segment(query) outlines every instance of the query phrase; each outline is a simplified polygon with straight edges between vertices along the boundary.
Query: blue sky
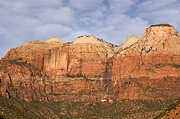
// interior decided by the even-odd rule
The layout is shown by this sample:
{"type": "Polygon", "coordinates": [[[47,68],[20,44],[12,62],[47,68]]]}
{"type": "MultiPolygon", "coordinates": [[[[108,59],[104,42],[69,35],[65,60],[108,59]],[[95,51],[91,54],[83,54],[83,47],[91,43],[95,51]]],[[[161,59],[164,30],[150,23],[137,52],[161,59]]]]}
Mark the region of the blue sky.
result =
{"type": "Polygon", "coordinates": [[[138,36],[140,38],[144,32],[146,28],[153,24],[158,24],[163,23],[170,24],[174,26],[179,33],[180,29],[180,0],[0,0],[0,58],[4,57],[8,50],[22,45],[30,41],[39,40],[43,40],[45,41],[55,36],[59,37],[62,41],[67,42],[71,42],[75,40],[78,36],[87,35],[93,35],[106,41],[114,44],[119,45],[126,40],[127,36],[134,35],[138,36]]]}

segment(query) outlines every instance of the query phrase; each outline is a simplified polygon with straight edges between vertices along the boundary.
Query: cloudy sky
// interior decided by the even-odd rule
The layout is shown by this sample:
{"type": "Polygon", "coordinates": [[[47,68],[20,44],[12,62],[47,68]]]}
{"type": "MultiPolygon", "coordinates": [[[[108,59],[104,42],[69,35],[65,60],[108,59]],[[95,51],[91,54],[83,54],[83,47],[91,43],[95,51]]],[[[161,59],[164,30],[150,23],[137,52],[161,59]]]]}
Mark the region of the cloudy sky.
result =
{"type": "Polygon", "coordinates": [[[22,45],[30,41],[39,40],[43,40],[45,41],[55,36],[59,37],[62,41],[67,42],[71,42],[75,40],[78,36],[87,35],[93,35],[114,44],[119,45],[126,40],[127,36],[134,35],[138,36],[140,38],[144,32],[146,28],[153,24],[167,23],[174,26],[179,33],[180,31],[180,0],[0,0],[0,58],[4,57],[8,50],[22,45]]]}

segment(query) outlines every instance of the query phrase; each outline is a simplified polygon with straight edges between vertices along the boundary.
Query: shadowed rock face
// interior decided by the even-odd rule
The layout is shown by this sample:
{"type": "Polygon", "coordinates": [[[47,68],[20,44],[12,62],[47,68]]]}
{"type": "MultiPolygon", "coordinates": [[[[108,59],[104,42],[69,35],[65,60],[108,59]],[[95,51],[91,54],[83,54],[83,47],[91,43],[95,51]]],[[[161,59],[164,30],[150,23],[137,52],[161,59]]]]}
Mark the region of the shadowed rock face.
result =
{"type": "Polygon", "coordinates": [[[20,47],[10,50],[0,62],[0,93],[5,97],[18,97],[27,100],[31,100],[35,99],[42,100],[53,100],[58,101],[68,99],[75,101],[99,101],[105,96],[117,101],[124,99],[132,99],[154,100],[170,98],[174,98],[178,96],[180,82],[179,78],[180,74],[180,36],[173,26],[167,25],[155,25],[146,29],[140,40],[135,36],[128,37],[125,43],[117,47],[102,40],[98,39],[93,36],[86,36],[80,37],[75,41],[72,44],[64,43],[59,39],[55,37],[47,41],[36,41],[30,42],[20,47]]]}

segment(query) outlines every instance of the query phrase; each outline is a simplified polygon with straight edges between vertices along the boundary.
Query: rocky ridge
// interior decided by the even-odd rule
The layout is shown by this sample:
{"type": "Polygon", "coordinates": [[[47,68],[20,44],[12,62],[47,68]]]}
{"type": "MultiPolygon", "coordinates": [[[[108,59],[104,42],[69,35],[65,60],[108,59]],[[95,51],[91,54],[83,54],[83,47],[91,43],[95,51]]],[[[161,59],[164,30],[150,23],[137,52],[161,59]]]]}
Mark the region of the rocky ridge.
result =
{"type": "Polygon", "coordinates": [[[173,26],[164,24],[162,25],[153,25],[146,29],[140,40],[135,36],[128,37],[125,43],[120,46],[116,46],[108,43],[91,35],[89,36],[83,36],[78,38],[72,43],[63,43],[59,38],[55,37],[47,41],[43,41],[39,40],[30,42],[18,48],[11,49],[0,62],[0,94],[7,98],[16,97],[29,101],[34,99],[47,101],[50,100],[58,101],[68,99],[75,101],[99,101],[104,98],[108,100],[111,99],[115,101],[119,101],[122,99],[128,99],[132,100],[136,99],[149,100],[160,100],[170,98],[177,98],[180,84],[180,50],[179,52],[180,44],[180,35],[173,26]]]}
{"type": "Polygon", "coordinates": [[[63,43],[58,37],[54,37],[52,38],[45,42],[56,42],[63,43]]]}

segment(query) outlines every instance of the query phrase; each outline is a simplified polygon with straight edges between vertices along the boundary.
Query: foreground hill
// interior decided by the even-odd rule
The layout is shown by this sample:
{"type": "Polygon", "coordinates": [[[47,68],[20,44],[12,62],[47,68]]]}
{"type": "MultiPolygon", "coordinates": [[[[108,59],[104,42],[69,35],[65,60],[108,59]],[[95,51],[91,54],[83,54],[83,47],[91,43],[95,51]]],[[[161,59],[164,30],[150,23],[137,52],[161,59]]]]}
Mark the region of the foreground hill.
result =
{"type": "MultiPolygon", "coordinates": [[[[1,96],[0,97],[0,118],[7,119],[33,118],[35,119],[39,118],[43,118],[48,119],[46,118],[57,119],[61,118],[65,119],[70,118],[77,119],[81,118],[84,119],[101,118],[126,119],[124,118],[133,119],[139,119],[146,118],[144,119],[153,118],[158,118],[164,116],[164,111],[168,110],[168,104],[172,103],[173,105],[173,100],[156,101],[130,100],[121,100],[121,102],[116,102],[112,104],[111,103],[93,102],[72,102],[68,100],[60,101],[59,102],[51,101],[47,102],[34,100],[29,102],[22,100],[17,98],[5,99],[1,96]]],[[[175,116],[178,117],[178,115],[175,116]]]]}
{"type": "Polygon", "coordinates": [[[174,99],[179,97],[180,85],[180,35],[173,26],[165,24],[160,25],[153,25],[146,29],[140,40],[135,36],[128,37],[125,43],[120,46],[116,46],[93,36],[83,36],[78,38],[72,43],[64,43],[59,38],[55,37],[47,41],[43,41],[39,40],[30,42],[22,46],[10,50],[0,61],[0,94],[5,97],[10,99],[13,97],[23,99],[27,101],[37,100],[42,101],[57,101],[70,100],[76,102],[96,102],[104,100],[114,102],[119,102],[123,99],[138,100],[151,100],[153,101],[169,99],[174,99]]]}
{"type": "Polygon", "coordinates": [[[154,118],[159,119],[157,118],[165,119],[179,119],[180,117],[180,98],[177,99],[166,108],[166,110],[162,111],[159,115],[154,118]]]}

